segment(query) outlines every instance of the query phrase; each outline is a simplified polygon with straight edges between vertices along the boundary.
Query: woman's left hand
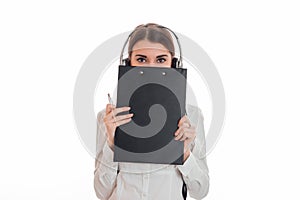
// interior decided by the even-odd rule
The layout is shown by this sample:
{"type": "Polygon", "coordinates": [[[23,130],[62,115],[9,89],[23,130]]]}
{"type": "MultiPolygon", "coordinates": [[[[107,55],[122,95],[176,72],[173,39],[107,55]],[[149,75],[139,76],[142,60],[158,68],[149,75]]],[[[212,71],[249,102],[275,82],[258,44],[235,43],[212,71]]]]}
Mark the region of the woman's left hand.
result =
{"type": "Polygon", "coordinates": [[[189,157],[190,153],[190,149],[189,147],[191,142],[194,141],[194,140],[196,136],[196,130],[194,126],[192,126],[187,116],[185,115],[179,120],[178,124],[178,128],[179,127],[174,134],[176,140],[184,141],[184,161],[189,157]]]}

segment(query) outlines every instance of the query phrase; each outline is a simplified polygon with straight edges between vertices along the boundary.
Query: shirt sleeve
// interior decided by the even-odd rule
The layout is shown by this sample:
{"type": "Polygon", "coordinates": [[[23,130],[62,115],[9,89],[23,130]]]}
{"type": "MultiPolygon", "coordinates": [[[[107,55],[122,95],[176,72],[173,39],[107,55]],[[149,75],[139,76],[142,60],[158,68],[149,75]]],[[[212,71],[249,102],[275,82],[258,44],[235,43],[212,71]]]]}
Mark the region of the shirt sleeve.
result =
{"type": "Polygon", "coordinates": [[[98,113],[97,118],[97,138],[96,143],[97,155],[95,160],[94,181],[94,187],[96,194],[96,196],[100,199],[109,199],[109,198],[113,192],[116,187],[116,182],[118,166],[118,162],[113,162],[113,151],[109,146],[107,142],[106,131],[105,124],[104,126],[103,118],[105,111],[106,110],[103,110],[98,113]]]}
{"type": "Polygon", "coordinates": [[[206,152],[205,137],[203,121],[204,119],[201,111],[198,107],[196,112],[192,115],[188,115],[189,118],[192,124],[196,126],[196,131],[197,135],[194,141],[191,145],[191,152],[189,156],[186,160],[183,165],[178,165],[177,167],[181,174],[186,184],[190,197],[197,199],[203,199],[207,195],[209,188],[209,181],[208,168],[206,160],[206,152]]]}

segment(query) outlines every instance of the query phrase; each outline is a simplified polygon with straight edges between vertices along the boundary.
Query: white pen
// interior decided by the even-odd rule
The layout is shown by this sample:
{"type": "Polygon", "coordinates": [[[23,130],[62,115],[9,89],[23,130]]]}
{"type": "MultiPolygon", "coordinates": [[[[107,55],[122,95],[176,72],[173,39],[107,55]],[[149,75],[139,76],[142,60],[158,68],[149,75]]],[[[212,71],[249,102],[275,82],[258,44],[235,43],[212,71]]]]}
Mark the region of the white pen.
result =
{"type": "Polygon", "coordinates": [[[113,105],[113,102],[111,97],[109,93],[108,92],[108,97],[109,103],[113,105]]]}
{"type": "MultiPolygon", "coordinates": [[[[112,99],[109,93],[108,94],[108,98],[109,102],[113,107],[114,105],[112,99]]],[[[114,122],[116,121],[115,118],[114,112],[113,114],[114,122]]],[[[111,111],[113,112],[113,110],[111,111]]]]}

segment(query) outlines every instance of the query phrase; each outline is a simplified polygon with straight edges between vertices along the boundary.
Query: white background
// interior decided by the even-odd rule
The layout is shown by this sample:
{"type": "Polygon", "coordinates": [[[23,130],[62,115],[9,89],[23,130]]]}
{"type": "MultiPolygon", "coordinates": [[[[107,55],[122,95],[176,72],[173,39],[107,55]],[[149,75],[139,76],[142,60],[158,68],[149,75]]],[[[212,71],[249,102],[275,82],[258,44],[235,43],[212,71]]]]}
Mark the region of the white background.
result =
{"type": "Polygon", "coordinates": [[[114,35],[131,30],[138,24],[150,22],[157,22],[185,35],[197,42],[208,54],[216,65],[224,84],[226,96],[226,119],[222,134],[214,150],[208,157],[211,181],[209,194],[205,199],[299,199],[298,181],[300,177],[299,147],[300,137],[299,119],[300,107],[299,82],[300,68],[299,54],[300,50],[299,7],[297,1],[256,0],[248,1],[234,0],[224,1],[124,1],[0,1],[0,89],[1,93],[0,116],[1,123],[0,130],[0,199],[96,199],[93,188],[94,159],[90,156],[81,143],[76,131],[72,114],[74,84],[78,73],[86,57],[100,44],[114,35]]]}

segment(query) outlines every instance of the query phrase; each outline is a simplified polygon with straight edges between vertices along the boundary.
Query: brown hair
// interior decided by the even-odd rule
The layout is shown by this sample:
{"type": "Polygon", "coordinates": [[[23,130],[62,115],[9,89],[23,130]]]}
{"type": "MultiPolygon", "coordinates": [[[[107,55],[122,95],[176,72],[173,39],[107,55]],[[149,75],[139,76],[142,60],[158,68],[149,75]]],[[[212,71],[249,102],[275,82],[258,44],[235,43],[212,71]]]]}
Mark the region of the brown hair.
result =
{"type": "Polygon", "coordinates": [[[143,24],[136,27],[133,32],[129,39],[128,52],[130,55],[134,45],[141,40],[147,40],[154,43],[158,43],[162,44],[165,48],[169,50],[172,56],[174,56],[175,52],[174,45],[172,37],[170,33],[167,29],[160,25],[153,23],[146,23],[148,24],[143,24]]]}

